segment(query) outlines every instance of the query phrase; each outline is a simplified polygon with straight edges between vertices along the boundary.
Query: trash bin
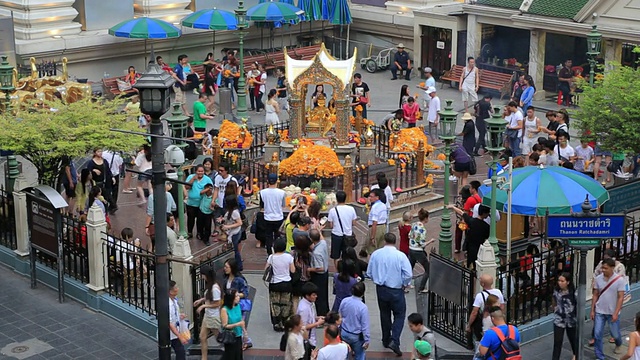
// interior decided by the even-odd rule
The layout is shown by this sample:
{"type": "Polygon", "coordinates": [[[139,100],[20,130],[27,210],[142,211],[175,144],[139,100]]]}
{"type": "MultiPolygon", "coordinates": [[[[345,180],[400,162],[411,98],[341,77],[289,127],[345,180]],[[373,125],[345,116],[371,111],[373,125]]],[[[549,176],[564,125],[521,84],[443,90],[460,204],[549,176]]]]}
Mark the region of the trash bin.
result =
{"type": "Polygon", "coordinates": [[[225,87],[219,89],[219,111],[220,115],[226,119],[228,118],[227,114],[232,114],[232,103],[231,101],[232,89],[225,87]]]}
{"type": "Polygon", "coordinates": [[[627,173],[620,175],[616,173],[614,173],[614,184],[612,185],[616,186],[628,183],[629,182],[633,179],[633,175],[629,173],[627,173]]]}

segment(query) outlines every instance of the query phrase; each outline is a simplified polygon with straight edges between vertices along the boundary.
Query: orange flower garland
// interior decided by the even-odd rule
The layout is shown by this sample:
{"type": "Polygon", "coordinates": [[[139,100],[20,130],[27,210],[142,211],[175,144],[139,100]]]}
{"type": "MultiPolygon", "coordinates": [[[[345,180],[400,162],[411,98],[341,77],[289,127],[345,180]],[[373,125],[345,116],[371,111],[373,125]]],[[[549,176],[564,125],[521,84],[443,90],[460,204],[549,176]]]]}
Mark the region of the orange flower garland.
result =
{"type": "Polygon", "coordinates": [[[218,137],[218,141],[222,149],[223,148],[241,148],[245,149],[250,148],[253,141],[253,137],[248,130],[245,130],[245,136],[243,142],[240,136],[241,132],[241,126],[235,123],[228,120],[224,120],[220,128],[218,137]]]}
{"type": "Polygon", "coordinates": [[[399,131],[398,137],[398,141],[394,143],[393,136],[389,139],[392,151],[399,152],[413,152],[417,150],[420,139],[425,146],[427,152],[428,151],[427,144],[428,143],[427,138],[422,129],[415,127],[413,128],[406,128],[399,131]]]}
{"type": "Polygon", "coordinates": [[[287,129],[283,130],[278,131],[279,136],[281,141],[285,141],[285,142],[289,141],[289,130],[287,129]]]}
{"type": "Polygon", "coordinates": [[[363,110],[363,109],[362,105],[359,105],[355,106],[354,110],[357,112],[362,112],[363,110]]]}
{"type": "Polygon", "coordinates": [[[332,177],[344,174],[344,170],[335,152],[328,147],[320,145],[309,145],[301,143],[300,148],[294,152],[291,156],[281,162],[279,168],[280,175],[291,176],[305,176],[314,175],[325,178],[332,177]]]}
{"type": "Polygon", "coordinates": [[[444,153],[440,153],[439,155],[438,153],[437,160],[444,161],[446,160],[446,155],[444,153]]]}

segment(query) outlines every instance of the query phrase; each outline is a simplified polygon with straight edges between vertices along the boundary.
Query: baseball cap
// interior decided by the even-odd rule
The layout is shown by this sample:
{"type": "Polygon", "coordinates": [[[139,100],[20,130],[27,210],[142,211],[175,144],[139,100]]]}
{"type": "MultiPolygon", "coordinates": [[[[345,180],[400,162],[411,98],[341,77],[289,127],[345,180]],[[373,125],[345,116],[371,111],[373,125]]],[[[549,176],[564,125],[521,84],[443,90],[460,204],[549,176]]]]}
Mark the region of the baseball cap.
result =
{"type": "Polygon", "coordinates": [[[405,48],[404,44],[403,43],[399,43],[397,46],[397,48],[405,48]]]}
{"type": "Polygon", "coordinates": [[[274,173],[272,173],[268,175],[268,183],[270,184],[274,184],[276,183],[278,179],[278,175],[274,173]]]}
{"type": "Polygon", "coordinates": [[[430,355],[432,350],[432,347],[429,342],[428,342],[424,340],[417,340],[414,342],[414,346],[416,350],[420,355],[425,356],[430,355]]]}
{"type": "Polygon", "coordinates": [[[432,68],[428,67],[425,67],[424,70],[425,73],[432,73],[432,68]]]}
{"type": "Polygon", "coordinates": [[[426,93],[427,95],[432,93],[436,92],[436,88],[432,86],[430,86],[426,91],[426,93]]]}

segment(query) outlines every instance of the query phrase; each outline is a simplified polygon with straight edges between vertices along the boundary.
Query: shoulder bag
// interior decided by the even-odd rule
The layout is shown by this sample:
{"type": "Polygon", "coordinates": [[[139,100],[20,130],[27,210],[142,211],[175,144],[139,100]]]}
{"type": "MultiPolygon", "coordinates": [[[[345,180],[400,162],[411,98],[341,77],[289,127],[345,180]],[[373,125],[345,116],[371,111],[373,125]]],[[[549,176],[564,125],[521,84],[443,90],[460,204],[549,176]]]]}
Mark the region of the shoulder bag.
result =
{"type": "Polygon", "coordinates": [[[337,205],[334,209],[336,213],[341,230],[343,234],[342,238],[345,243],[347,246],[355,248],[356,247],[358,243],[356,238],[355,235],[347,235],[344,233],[344,229],[341,220],[338,209],[337,205]]]}
{"type": "Polygon", "coordinates": [[[231,330],[223,328],[221,328],[220,331],[216,337],[217,342],[225,345],[229,345],[234,343],[236,342],[236,338],[235,333],[231,330]]]}
{"type": "Polygon", "coordinates": [[[271,263],[267,262],[267,266],[265,270],[264,271],[263,276],[262,278],[264,282],[269,283],[270,283],[273,277],[273,267],[271,263]]]}

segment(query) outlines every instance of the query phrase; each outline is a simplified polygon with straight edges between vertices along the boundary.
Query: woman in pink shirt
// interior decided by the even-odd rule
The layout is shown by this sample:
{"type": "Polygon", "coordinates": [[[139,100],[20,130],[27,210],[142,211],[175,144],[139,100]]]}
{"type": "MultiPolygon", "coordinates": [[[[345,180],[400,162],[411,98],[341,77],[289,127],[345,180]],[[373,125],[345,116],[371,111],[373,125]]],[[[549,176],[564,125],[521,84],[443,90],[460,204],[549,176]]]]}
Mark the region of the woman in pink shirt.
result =
{"type": "Polygon", "coordinates": [[[409,128],[415,127],[418,115],[420,110],[419,105],[415,101],[414,97],[409,97],[407,103],[402,106],[404,117],[404,121],[407,122],[409,128]]]}

